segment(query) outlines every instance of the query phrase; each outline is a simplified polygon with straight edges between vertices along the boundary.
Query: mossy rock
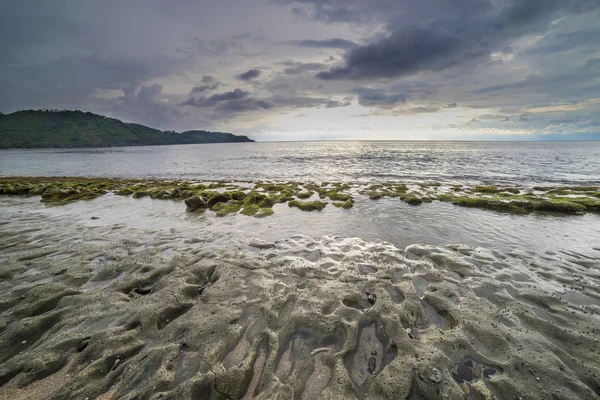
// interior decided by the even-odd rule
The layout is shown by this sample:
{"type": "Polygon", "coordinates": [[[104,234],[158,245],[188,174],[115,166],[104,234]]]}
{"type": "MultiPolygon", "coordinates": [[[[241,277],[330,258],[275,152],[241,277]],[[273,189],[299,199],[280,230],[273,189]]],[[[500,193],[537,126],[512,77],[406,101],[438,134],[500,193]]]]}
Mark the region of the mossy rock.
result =
{"type": "Polygon", "coordinates": [[[325,208],[325,207],[328,203],[327,202],[315,201],[304,202],[296,200],[293,200],[288,203],[289,207],[294,207],[298,208],[303,211],[313,211],[315,210],[320,211],[325,208]]]}
{"type": "Polygon", "coordinates": [[[270,216],[274,214],[274,211],[270,208],[263,208],[254,215],[255,218],[262,218],[270,216]]]}
{"type": "Polygon", "coordinates": [[[455,205],[463,207],[467,207],[489,209],[499,211],[518,213],[529,212],[528,208],[524,208],[523,204],[516,202],[509,202],[493,199],[483,198],[465,197],[446,195],[440,195],[438,199],[445,202],[450,202],[455,205]]]}
{"type": "Polygon", "coordinates": [[[51,189],[47,190],[43,193],[41,197],[42,197],[41,201],[47,203],[65,201],[71,197],[80,193],[76,190],[71,188],[67,188],[63,189],[55,188],[57,189],[51,189]]]}
{"type": "Polygon", "coordinates": [[[575,202],[562,200],[542,200],[533,202],[535,211],[553,212],[564,213],[578,213],[586,211],[586,206],[575,202]]]}
{"type": "Polygon", "coordinates": [[[253,204],[249,204],[244,206],[240,213],[247,216],[254,216],[258,211],[259,213],[260,207],[257,205],[253,204]]]}
{"type": "Polygon", "coordinates": [[[228,195],[230,194],[222,193],[217,193],[208,198],[207,202],[207,206],[212,209],[214,210],[214,206],[218,203],[223,202],[221,203],[225,203],[231,199],[232,198],[228,195]]]}
{"type": "Polygon", "coordinates": [[[120,189],[115,192],[116,195],[124,196],[128,196],[133,194],[135,191],[131,188],[129,187],[125,187],[120,189]]]}
{"type": "Polygon", "coordinates": [[[237,190],[235,191],[227,192],[231,199],[235,200],[240,201],[245,199],[246,195],[244,192],[237,190]]]}
{"type": "Polygon", "coordinates": [[[226,205],[227,204],[223,202],[219,202],[215,204],[209,208],[214,211],[218,211],[225,207],[226,205]]]}
{"type": "Polygon", "coordinates": [[[600,201],[594,199],[586,198],[570,198],[569,201],[575,203],[582,205],[586,208],[586,211],[593,212],[600,212],[600,201]]]}
{"type": "Polygon", "coordinates": [[[133,194],[133,198],[138,198],[147,197],[149,195],[148,191],[142,190],[138,191],[135,191],[133,194]]]}
{"type": "Polygon", "coordinates": [[[336,207],[340,208],[349,209],[353,207],[354,203],[355,202],[351,199],[349,199],[344,202],[333,202],[332,204],[336,207]]]}
{"type": "Polygon", "coordinates": [[[202,197],[198,196],[194,196],[185,200],[184,203],[186,204],[187,208],[188,211],[193,212],[200,209],[204,209],[207,208],[207,204],[205,200],[202,197]]]}
{"type": "Polygon", "coordinates": [[[489,194],[496,194],[504,192],[506,192],[514,194],[519,194],[520,190],[516,188],[512,187],[507,187],[485,186],[477,186],[472,190],[475,192],[489,194]]]}
{"type": "Polygon", "coordinates": [[[409,195],[405,196],[401,196],[400,199],[410,205],[421,205],[423,202],[423,200],[413,195],[409,195]]]}
{"type": "Polygon", "coordinates": [[[309,191],[305,192],[301,192],[297,193],[297,197],[300,199],[306,199],[311,197],[314,193],[315,192],[309,191]]]}
{"type": "Polygon", "coordinates": [[[223,217],[232,213],[236,213],[241,210],[241,205],[234,203],[230,203],[232,204],[227,204],[222,207],[217,211],[216,215],[219,217],[223,217]]]}
{"type": "Polygon", "coordinates": [[[337,201],[344,202],[353,199],[351,195],[337,192],[338,191],[332,191],[328,192],[328,197],[333,201],[337,201]]]}
{"type": "Polygon", "coordinates": [[[245,197],[244,202],[244,204],[258,204],[262,202],[267,196],[266,195],[255,192],[251,192],[245,197]]]}

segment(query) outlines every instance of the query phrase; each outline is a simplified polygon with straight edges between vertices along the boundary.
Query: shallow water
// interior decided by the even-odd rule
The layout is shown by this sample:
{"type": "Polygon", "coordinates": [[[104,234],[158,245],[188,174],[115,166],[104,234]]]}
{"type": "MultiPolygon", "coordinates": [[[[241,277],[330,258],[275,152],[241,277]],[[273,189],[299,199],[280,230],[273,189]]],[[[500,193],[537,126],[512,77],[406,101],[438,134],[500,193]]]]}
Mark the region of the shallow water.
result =
{"type": "Polygon", "coordinates": [[[0,151],[0,176],[83,176],[157,178],[281,180],[316,181],[348,181],[367,182],[397,180],[465,182],[537,183],[600,183],[600,142],[529,142],[525,143],[451,142],[357,141],[353,142],[289,142],[133,147],[89,149],[7,150],[0,151]]]}

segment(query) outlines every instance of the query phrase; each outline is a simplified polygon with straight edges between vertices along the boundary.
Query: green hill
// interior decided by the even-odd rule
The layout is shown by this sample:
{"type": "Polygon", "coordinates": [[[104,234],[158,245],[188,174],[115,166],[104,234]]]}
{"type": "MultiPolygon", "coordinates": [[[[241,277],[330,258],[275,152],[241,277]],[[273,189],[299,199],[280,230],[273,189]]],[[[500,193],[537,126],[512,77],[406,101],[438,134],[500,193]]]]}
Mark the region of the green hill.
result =
{"type": "Polygon", "coordinates": [[[87,112],[77,111],[61,111],[28,110],[5,114],[0,114],[0,148],[63,148],[131,146],[186,144],[240,142],[254,142],[246,136],[239,136],[229,133],[202,131],[196,130],[179,133],[171,131],[163,131],[137,124],[123,122],[119,120],[87,112]]]}

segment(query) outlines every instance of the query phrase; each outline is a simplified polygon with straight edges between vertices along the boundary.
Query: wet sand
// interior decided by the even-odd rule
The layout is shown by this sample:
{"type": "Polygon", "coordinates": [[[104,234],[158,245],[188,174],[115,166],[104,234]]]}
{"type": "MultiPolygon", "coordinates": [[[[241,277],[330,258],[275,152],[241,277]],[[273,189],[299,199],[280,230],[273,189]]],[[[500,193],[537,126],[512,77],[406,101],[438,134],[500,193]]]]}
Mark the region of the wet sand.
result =
{"type": "Polygon", "coordinates": [[[232,215],[217,222],[203,218],[184,224],[171,224],[160,214],[169,212],[169,202],[119,199],[119,218],[95,213],[95,206],[111,199],[99,198],[88,203],[41,211],[25,199],[1,204],[0,226],[0,398],[23,399],[319,399],[373,398],[378,399],[600,399],[600,252],[589,244],[589,251],[543,251],[527,247],[493,248],[464,244],[433,245],[413,244],[400,248],[391,243],[348,236],[312,235],[253,235],[248,226],[242,235],[236,222],[244,216],[232,215]],[[137,220],[141,206],[149,205],[155,217],[145,221],[137,220]]]}

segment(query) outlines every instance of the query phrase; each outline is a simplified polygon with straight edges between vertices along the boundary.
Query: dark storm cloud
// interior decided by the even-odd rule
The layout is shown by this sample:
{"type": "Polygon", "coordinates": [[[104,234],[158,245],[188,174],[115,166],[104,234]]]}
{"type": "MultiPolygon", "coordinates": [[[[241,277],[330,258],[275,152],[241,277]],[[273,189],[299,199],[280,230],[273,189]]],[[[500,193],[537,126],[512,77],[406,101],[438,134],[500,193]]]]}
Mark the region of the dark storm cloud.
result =
{"type": "MultiPolygon", "coordinates": [[[[545,1],[537,0],[531,1],[517,0],[500,3],[500,7],[490,8],[488,1],[482,0],[488,7],[480,7],[481,13],[459,18],[450,18],[443,16],[431,23],[417,26],[404,27],[397,31],[390,23],[390,34],[369,44],[351,49],[345,55],[344,64],[317,74],[318,78],[325,80],[348,80],[387,79],[400,77],[426,71],[440,71],[486,57],[493,51],[506,45],[508,40],[529,33],[543,31],[558,11],[588,10],[594,7],[600,8],[600,3],[581,0],[561,1],[557,0],[545,1]]],[[[457,7],[465,6],[458,1],[457,7]]]]}
{"type": "Polygon", "coordinates": [[[384,90],[380,90],[368,88],[357,88],[353,91],[358,94],[358,101],[360,105],[368,107],[393,108],[400,104],[405,103],[407,98],[403,93],[387,94],[384,90]]]}
{"type": "Polygon", "coordinates": [[[261,75],[261,71],[257,69],[251,69],[237,76],[237,78],[243,81],[249,81],[259,77],[261,75]]]}
{"type": "Polygon", "coordinates": [[[321,48],[348,49],[352,49],[358,45],[354,42],[349,40],[338,38],[333,39],[317,40],[308,40],[292,41],[288,43],[301,47],[316,48],[321,48]]]}
{"type": "Polygon", "coordinates": [[[201,83],[193,88],[191,91],[191,94],[197,93],[201,93],[207,91],[211,91],[217,89],[220,85],[220,83],[211,76],[206,75],[201,79],[201,83]]]}
{"type": "Polygon", "coordinates": [[[220,93],[207,97],[190,98],[182,103],[180,104],[183,106],[190,106],[198,108],[211,108],[217,111],[240,112],[269,109],[273,106],[266,101],[255,98],[248,92],[238,88],[232,91],[220,93]]]}
{"type": "Polygon", "coordinates": [[[344,107],[351,104],[346,101],[342,102],[327,98],[323,98],[294,95],[275,95],[262,99],[255,97],[249,92],[237,88],[235,90],[216,94],[209,97],[192,97],[180,104],[182,106],[191,106],[197,108],[213,109],[218,112],[234,112],[239,113],[251,111],[274,109],[321,108],[327,108],[344,107]]]}
{"type": "Polygon", "coordinates": [[[465,39],[449,33],[434,29],[397,32],[382,40],[350,51],[346,56],[344,66],[332,68],[328,71],[318,73],[317,77],[324,80],[351,79],[367,79],[390,78],[411,74],[424,70],[442,70],[485,54],[485,50],[475,43],[466,43],[465,39]]]}

